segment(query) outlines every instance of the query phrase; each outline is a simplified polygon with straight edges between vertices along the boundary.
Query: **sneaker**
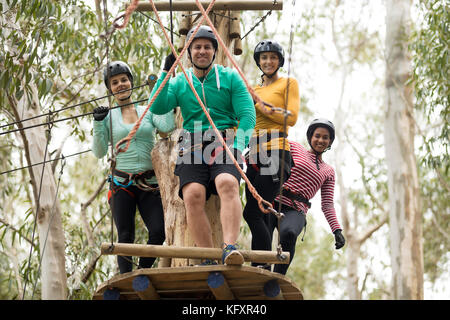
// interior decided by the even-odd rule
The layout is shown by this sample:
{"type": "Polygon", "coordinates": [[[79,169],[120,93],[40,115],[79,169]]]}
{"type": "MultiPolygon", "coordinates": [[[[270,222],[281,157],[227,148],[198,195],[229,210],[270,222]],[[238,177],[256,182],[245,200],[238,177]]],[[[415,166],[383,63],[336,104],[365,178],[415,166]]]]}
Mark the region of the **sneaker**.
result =
{"type": "Polygon", "coordinates": [[[244,262],[244,258],[241,253],[237,250],[236,245],[228,245],[223,249],[222,262],[223,264],[232,265],[242,265],[244,262]]]}

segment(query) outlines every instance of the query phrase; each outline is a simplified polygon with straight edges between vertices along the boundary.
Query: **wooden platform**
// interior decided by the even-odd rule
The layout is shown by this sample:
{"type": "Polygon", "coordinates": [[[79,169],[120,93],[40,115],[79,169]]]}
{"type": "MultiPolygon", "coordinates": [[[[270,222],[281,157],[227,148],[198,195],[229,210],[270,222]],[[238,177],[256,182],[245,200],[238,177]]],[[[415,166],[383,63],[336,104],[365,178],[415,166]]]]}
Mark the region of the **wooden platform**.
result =
{"type": "Polygon", "coordinates": [[[259,268],[247,266],[212,265],[214,266],[197,266],[139,269],[128,273],[117,275],[100,285],[93,296],[94,300],[106,299],[111,300],[159,299],[164,300],[184,299],[205,300],[261,300],[272,299],[303,300],[303,296],[301,291],[294,282],[285,276],[259,268]]]}

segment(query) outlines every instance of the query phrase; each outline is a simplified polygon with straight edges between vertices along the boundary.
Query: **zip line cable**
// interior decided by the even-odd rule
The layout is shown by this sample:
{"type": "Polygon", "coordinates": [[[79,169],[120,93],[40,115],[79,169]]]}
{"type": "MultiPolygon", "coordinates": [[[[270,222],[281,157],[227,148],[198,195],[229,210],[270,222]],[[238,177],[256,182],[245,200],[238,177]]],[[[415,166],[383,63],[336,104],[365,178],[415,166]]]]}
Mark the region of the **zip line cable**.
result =
{"type": "MultiPolygon", "coordinates": [[[[141,14],[150,20],[154,22],[158,22],[157,21],[148,15],[141,11],[137,11],[141,14]]],[[[163,27],[167,30],[173,32],[173,34],[174,34],[178,37],[180,37],[180,33],[179,35],[178,33],[173,31],[166,27],[163,27]]]]}
{"type": "MultiPolygon", "coordinates": [[[[112,114],[109,118],[110,130],[110,140],[111,146],[110,150],[111,154],[110,160],[111,164],[110,169],[111,180],[114,181],[114,173],[116,165],[116,156],[113,143],[113,131],[112,114]]],[[[114,190],[111,186],[111,201],[110,205],[111,209],[111,248],[112,250],[114,239],[114,205],[115,199],[114,194],[114,190]]],[[[107,83],[110,83],[111,73],[109,66],[110,62],[109,51],[109,44],[110,38],[104,37],[105,41],[107,64],[107,83]]],[[[104,18],[105,30],[107,33],[108,27],[108,20],[107,1],[103,0],[103,12],[104,18]]],[[[110,33],[111,37],[116,29],[116,25],[113,23],[113,29],[111,29],[110,33]]],[[[109,96],[108,100],[109,104],[109,108],[111,109],[111,99],[109,96]]],[[[125,22],[128,22],[129,18],[128,14],[124,19],[125,22]]],[[[137,6],[137,0],[131,5],[133,6],[137,6]]],[[[111,92],[110,85],[107,85],[108,90],[111,92]]]]}
{"type": "MultiPolygon", "coordinates": [[[[5,131],[0,133],[0,136],[3,135],[15,132],[33,128],[46,125],[69,120],[89,115],[91,115],[94,113],[93,111],[85,113],[69,117],[55,120],[49,120],[46,122],[41,123],[21,128],[11,129],[13,130],[5,131]]],[[[139,103],[148,101],[148,99],[140,99],[142,100],[133,101],[133,102],[118,106],[112,107],[108,110],[111,110],[129,105],[136,104],[134,103],[139,103]]]]}
{"type": "Polygon", "coordinates": [[[91,149],[89,149],[87,150],[81,151],[76,153],[65,156],[63,154],[61,157],[47,160],[45,161],[18,168],[15,168],[7,171],[1,172],[0,171],[0,175],[6,174],[21,170],[31,168],[31,167],[43,164],[60,160],[64,160],[67,158],[83,154],[91,151],[91,149]]]}
{"type": "MultiPolygon", "coordinates": [[[[47,113],[45,113],[25,119],[20,120],[16,121],[3,125],[0,126],[0,129],[27,121],[50,115],[64,111],[73,108],[86,104],[87,104],[98,101],[99,100],[107,98],[113,95],[114,94],[109,94],[104,96],[96,98],[95,98],[91,100],[79,103],[59,109],[54,111],[50,111],[47,113]]],[[[126,92],[131,90],[140,88],[148,85],[148,84],[147,80],[146,83],[138,86],[132,87],[133,88],[123,90],[117,93],[119,93],[126,92]]],[[[4,133],[2,132],[1,131],[0,135],[4,133]]]]}

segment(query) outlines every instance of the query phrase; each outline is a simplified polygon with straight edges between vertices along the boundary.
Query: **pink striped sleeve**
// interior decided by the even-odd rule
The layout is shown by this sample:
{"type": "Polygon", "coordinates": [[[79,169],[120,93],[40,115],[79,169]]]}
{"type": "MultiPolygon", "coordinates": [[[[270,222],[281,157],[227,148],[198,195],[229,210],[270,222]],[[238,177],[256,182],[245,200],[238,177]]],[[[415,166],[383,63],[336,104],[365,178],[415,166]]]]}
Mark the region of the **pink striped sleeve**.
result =
{"type": "Polygon", "coordinates": [[[332,168],[328,178],[326,179],[321,188],[321,200],[322,210],[327,221],[330,227],[332,232],[338,229],[342,229],[339,223],[337,218],[336,213],[334,206],[334,194],[335,178],[334,171],[332,168]]]}

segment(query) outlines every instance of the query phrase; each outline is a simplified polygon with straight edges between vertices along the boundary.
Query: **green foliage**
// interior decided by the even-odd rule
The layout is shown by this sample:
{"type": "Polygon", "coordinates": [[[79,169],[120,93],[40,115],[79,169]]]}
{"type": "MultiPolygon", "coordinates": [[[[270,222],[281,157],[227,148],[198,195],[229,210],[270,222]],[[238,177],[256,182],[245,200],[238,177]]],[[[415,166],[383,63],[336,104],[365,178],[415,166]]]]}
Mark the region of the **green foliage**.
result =
{"type": "Polygon", "coordinates": [[[450,91],[450,75],[448,71],[450,43],[449,29],[450,25],[450,6],[447,0],[421,0],[418,7],[421,17],[412,36],[410,47],[414,64],[413,77],[416,99],[416,108],[424,113],[429,123],[433,125],[431,133],[423,137],[426,145],[425,153],[421,157],[421,162],[432,168],[440,168],[447,177],[450,164],[448,155],[449,147],[449,125],[450,107],[449,103],[450,91]]]}
{"type": "MultiPolygon", "coordinates": [[[[0,101],[1,109],[0,124],[5,124],[16,120],[10,106],[11,100],[25,98],[31,101],[31,83],[35,83],[42,112],[59,109],[95,98],[106,94],[102,72],[107,59],[105,46],[109,46],[109,60],[125,60],[132,67],[136,86],[144,84],[148,74],[157,73],[163,56],[167,51],[154,44],[160,42],[161,34],[157,25],[142,15],[134,13],[127,28],[115,31],[107,43],[99,36],[105,33],[105,26],[93,9],[82,2],[73,0],[64,2],[36,0],[32,1],[7,1],[1,3],[0,38],[2,49],[0,53],[0,101]]],[[[101,243],[111,241],[111,217],[104,190],[87,210],[85,218],[93,233],[95,241],[94,247],[87,246],[86,232],[81,226],[79,205],[90,197],[105,176],[108,163],[98,160],[91,154],[74,161],[69,160],[63,174],[59,197],[63,215],[63,224],[66,240],[66,266],[68,271],[69,293],[70,298],[89,299],[98,284],[117,273],[116,261],[110,257],[101,257],[97,262],[95,270],[85,283],[79,281],[89,263],[96,257],[101,243]]],[[[16,277],[28,280],[26,299],[34,292],[33,298],[38,299],[40,295],[39,270],[39,245],[35,247],[28,267],[29,243],[22,240],[30,239],[34,222],[30,185],[27,170],[21,170],[11,174],[0,176],[2,205],[0,213],[0,243],[5,252],[12,248],[17,249],[20,266],[18,275],[6,255],[0,255],[1,273],[0,296],[9,299],[22,299],[16,277]],[[21,204],[13,209],[12,203],[21,204]]],[[[91,136],[92,118],[79,118],[56,124],[52,137],[58,137],[58,132],[71,132],[71,137],[83,150],[89,147],[91,136]]],[[[22,146],[14,144],[11,135],[2,136],[0,151],[3,160],[0,165],[2,171],[23,165],[22,146]],[[12,159],[21,158],[20,164],[12,159]]],[[[90,112],[97,104],[108,105],[108,99],[71,108],[57,114],[56,119],[90,112]]],[[[138,214],[136,240],[145,243],[146,233],[138,214]]],[[[146,98],[150,92],[145,88],[134,91],[134,100],[146,98]]],[[[108,25],[112,26],[114,3],[108,17],[108,25]]],[[[33,241],[38,244],[38,234],[33,241]]]]}
{"type": "Polygon", "coordinates": [[[448,1],[438,0],[420,0],[418,4],[419,18],[410,41],[410,47],[414,65],[412,79],[414,85],[416,101],[415,106],[419,114],[423,116],[426,129],[420,131],[422,143],[418,147],[418,170],[421,183],[421,193],[424,216],[424,261],[425,273],[433,283],[444,272],[443,267],[448,261],[448,254],[450,247],[448,232],[450,224],[449,205],[450,180],[448,175],[450,166],[449,157],[449,123],[450,107],[449,103],[450,91],[450,75],[448,71],[450,37],[449,33],[450,19],[450,7],[448,1]]]}

